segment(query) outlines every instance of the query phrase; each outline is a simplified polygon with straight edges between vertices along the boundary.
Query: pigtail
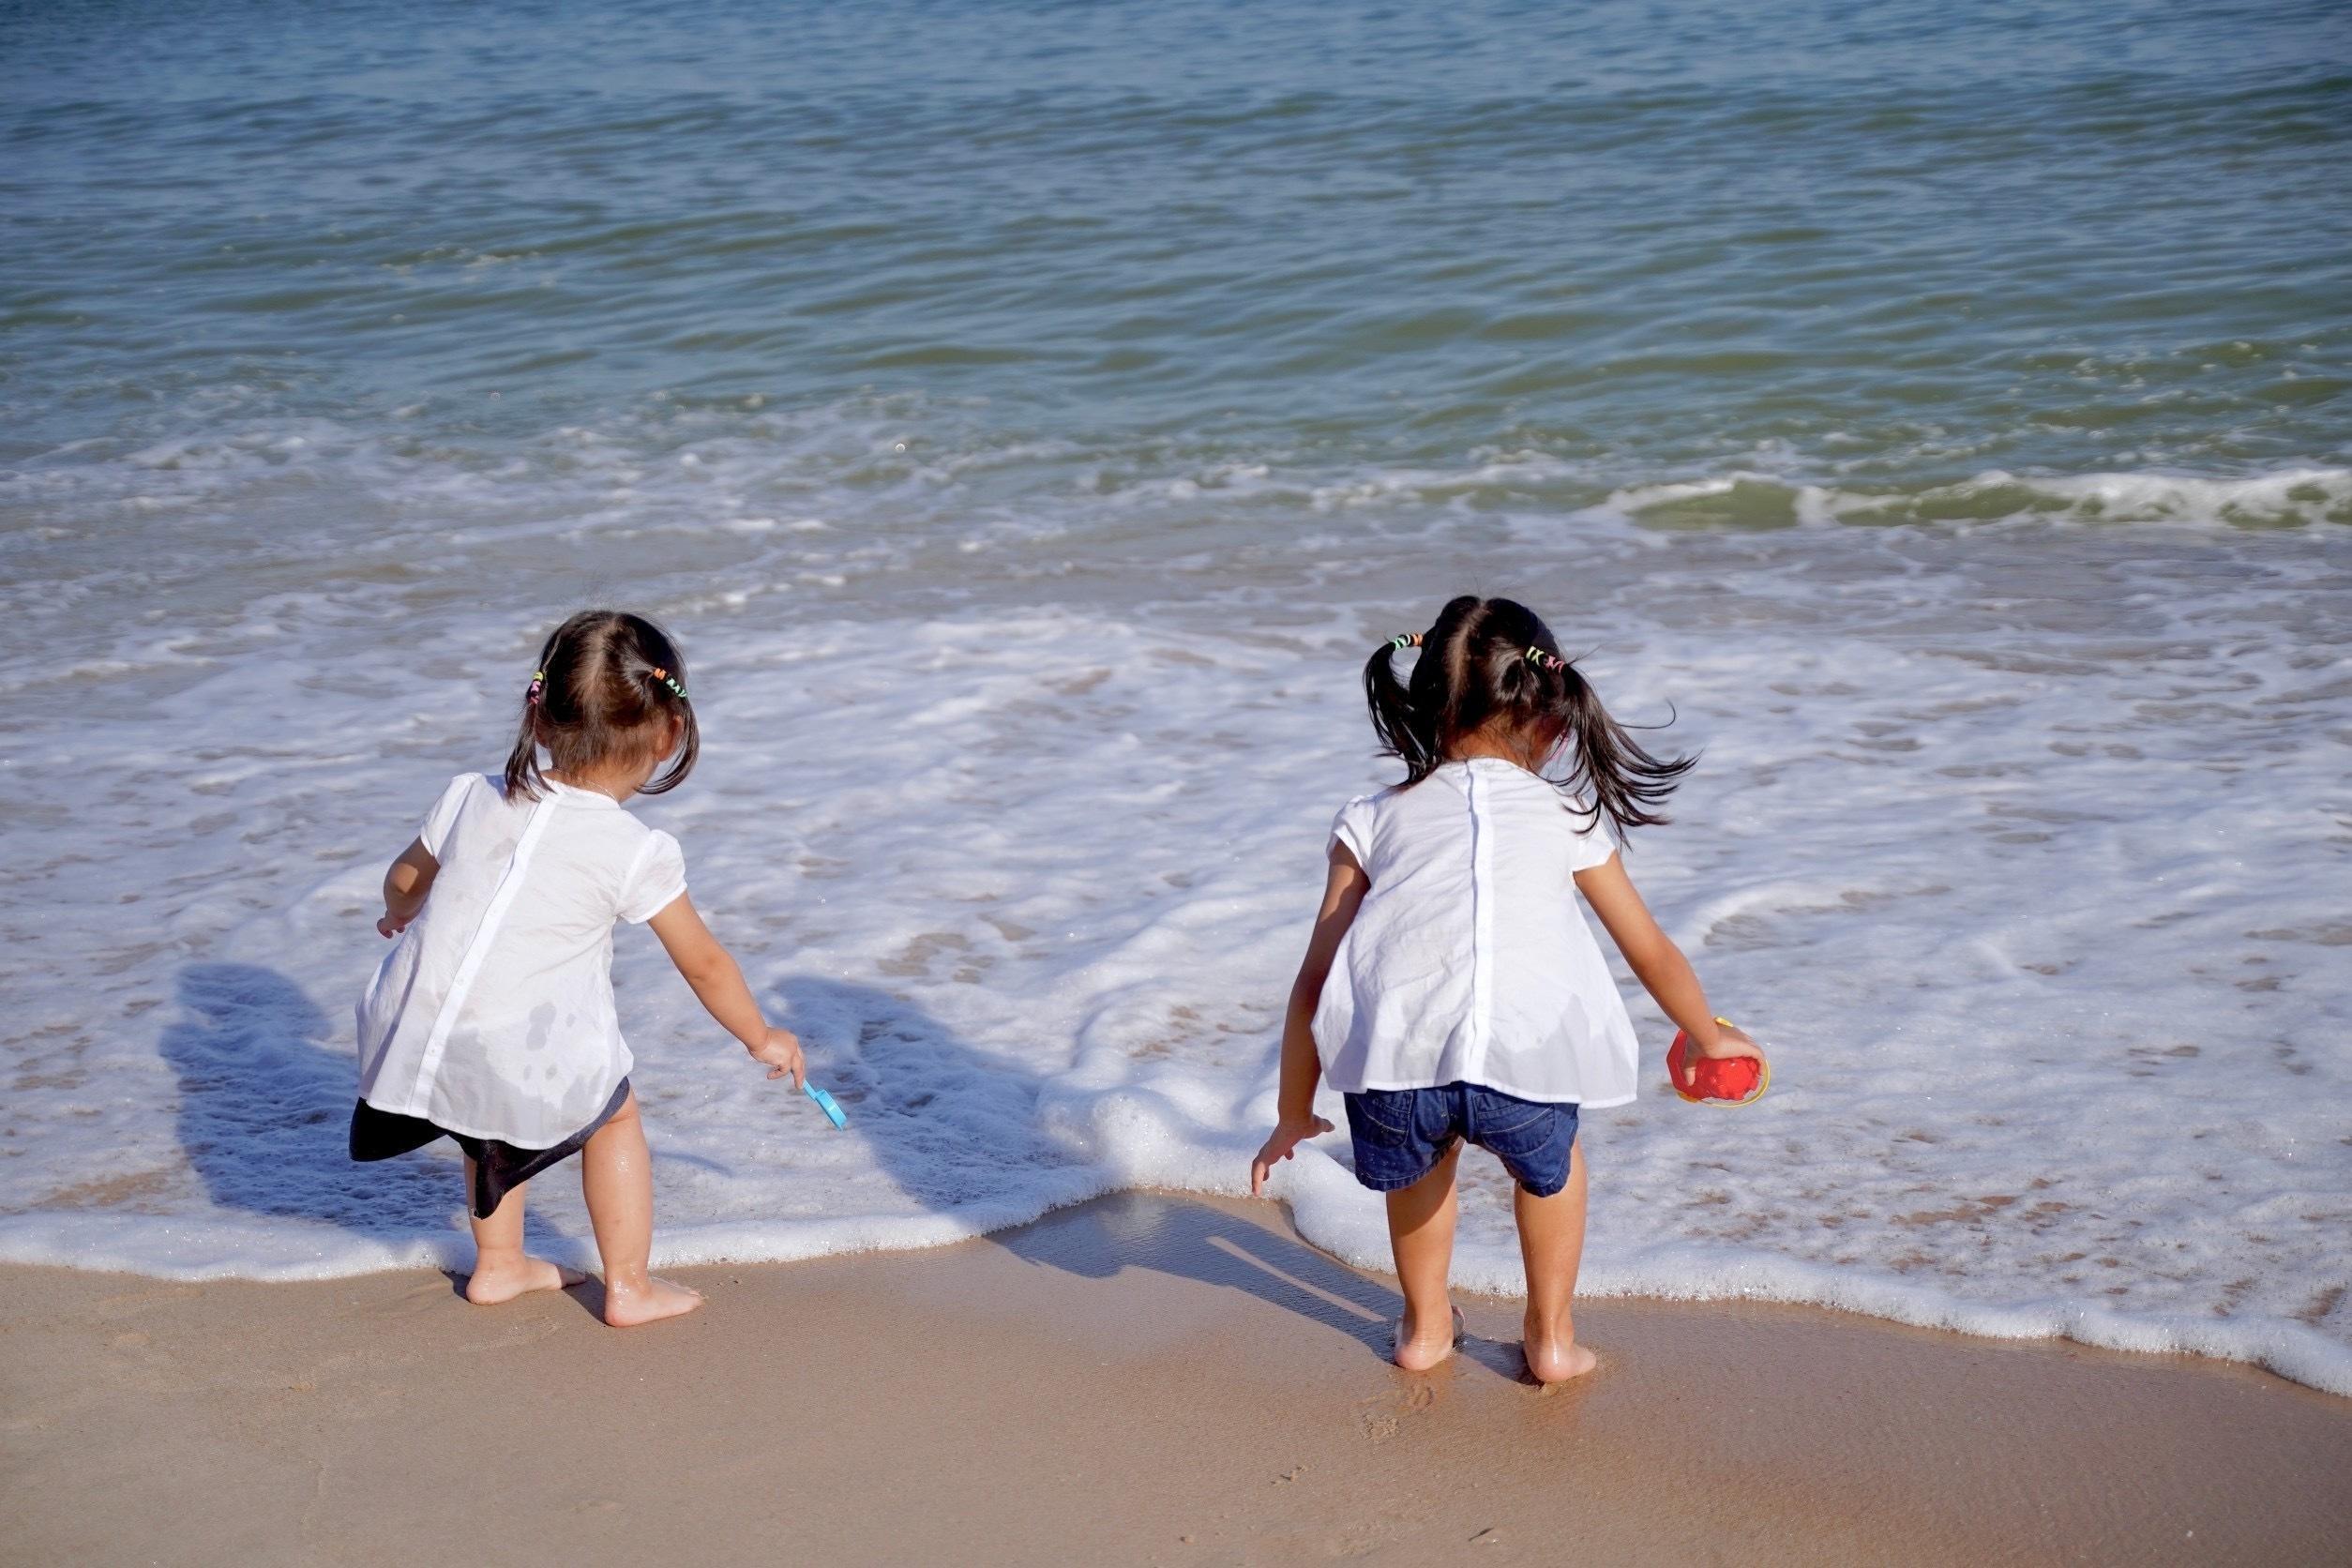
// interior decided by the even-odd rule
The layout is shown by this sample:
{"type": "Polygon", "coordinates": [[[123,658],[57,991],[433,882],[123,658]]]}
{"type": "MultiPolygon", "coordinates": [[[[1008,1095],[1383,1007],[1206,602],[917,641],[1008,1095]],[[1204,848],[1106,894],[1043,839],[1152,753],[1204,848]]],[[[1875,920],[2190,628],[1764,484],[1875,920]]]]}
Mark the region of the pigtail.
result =
{"type": "Polygon", "coordinates": [[[1408,687],[1395,671],[1395,659],[1406,648],[1422,646],[1423,634],[1410,632],[1395,637],[1376,650],[1364,666],[1364,683],[1372,723],[1385,754],[1405,761],[1410,781],[1418,781],[1439,763],[1437,729],[1426,716],[1416,715],[1408,687]]]}
{"type": "Polygon", "coordinates": [[[1658,810],[1697,760],[1694,757],[1659,758],[1639,745],[1625,727],[1608,714],[1596,691],[1573,663],[1563,660],[1545,672],[1560,685],[1555,709],[1564,726],[1562,749],[1574,760],[1572,773],[1560,783],[1585,795],[1595,821],[1606,814],[1620,838],[1631,828],[1664,824],[1670,820],[1658,810]]]}
{"type": "Polygon", "coordinates": [[[505,793],[509,801],[536,801],[547,786],[539,760],[541,740],[540,717],[548,687],[548,667],[558,652],[562,638],[561,627],[543,643],[538,665],[525,691],[517,737],[505,767],[505,793]]]}
{"type": "Polygon", "coordinates": [[[1408,769],[1407,787],[1418,783],[1445,761],[1447,748],[1462,725],[1462,676],[1483,604],[1475,596],[1460,596],[1444,606],[1428,633],[1400,633],[1377,649],[1364,668],[1364,687],[1372,723],[1382,744],[1382,754],[1401,760],[1408,769]],[[1423,650],[1408,684],[1395,674],[1395,656],[1408,647],[1423,650]]]}
{"type": "Polygon", "coordinates": [[[505,794],[509,801],[529,801],[538,799],[544,782],[539,764],[535,709],[526,701],[517,738],[505,767],[505,794]]]}
{"type": "MultiPolygon", "coordinates": [[[[667,792],[684,782],[699,760],[700,742],[698,719],[686,694],[682,668],[674,670],[665,666],[648,665],[639,678],[649,706],[656,712],[665,712],[681,721],[679,742],[666,768],[646,781],[638,792],[648,795],[667,792]]],[[[645,627],[677,656],[669,640],[648,622],[645,627]]]]}

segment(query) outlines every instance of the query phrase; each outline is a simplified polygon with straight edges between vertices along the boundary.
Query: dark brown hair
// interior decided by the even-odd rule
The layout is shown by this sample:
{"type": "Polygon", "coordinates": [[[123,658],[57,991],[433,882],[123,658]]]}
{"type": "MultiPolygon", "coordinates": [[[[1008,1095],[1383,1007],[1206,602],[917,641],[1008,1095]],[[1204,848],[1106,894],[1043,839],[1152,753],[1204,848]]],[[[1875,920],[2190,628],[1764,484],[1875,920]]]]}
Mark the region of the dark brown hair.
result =
{"type": "Polygon", "coordinates": [[[648,618],[626,611],[591,609],[572,615],[550,634],[541,651],[536,671],[524,698],[518,735],[505,770],[509,799],[536,799],[548,783],[538,757],[544,748],[552,770],[573,777],[618,759],[641,760],[669,750],[673,719],[682,726],[671,763],[641,786],[641,793],[656,794],[673,789],[689,775],[699,755],[699,727],[690,702],[683,656],[668,634],[648,618]]]}
{"type": "Polygon", "coordinates": [[[1538,615],[1515,600],[1462,596],[1448,602],[1426,633],[1409,682],[1400,680],[1394,667],[1400,639],[1382,645],[1364,666],[1364,684],[1371,717],[1385,752],[1406,762],[1408,788],[1426,777],[1467,738],[1487,729],[1532,742],[1541,756],[1565,755],[1570,772],[1548,781],[1587,797],[1595,819],[1606,814],[1618,833],[1667,821],[1657,810],[1696,759],[1684,757],[1661,759],[1645,750],[1613,717],[1538,615]]]}

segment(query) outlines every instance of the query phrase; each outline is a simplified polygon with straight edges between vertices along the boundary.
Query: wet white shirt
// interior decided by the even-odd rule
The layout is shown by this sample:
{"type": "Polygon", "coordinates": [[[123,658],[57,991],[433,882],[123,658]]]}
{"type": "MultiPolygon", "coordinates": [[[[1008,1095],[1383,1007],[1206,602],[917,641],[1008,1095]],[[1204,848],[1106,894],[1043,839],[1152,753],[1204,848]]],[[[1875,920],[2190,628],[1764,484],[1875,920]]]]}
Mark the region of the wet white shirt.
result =
{"type": "Polygon", "coordinates": [[[1577,900],[1573,876],[1617,852],[1606,832],[1568,796],[1533,774],[1500,759],[1481,758],[1443,764],[1415,787],[1396,787],[1349,802],[1332,830],[1364,869],[1370,886],[1338,950],[1313,1019],[1313,1033],[1329,1084],[1346,1093],[1474,1083],[1527,1099],[1603,1107],[1628,1103],[1636,1093],[1637,1043],[1621,998],[1577,900]]]}
{"type": "Polygon", "coordinates": [[[538,1150],[564,1142],[600,1113],[633,1064],[615,1013],[609,973],[615,920],[642,923],[686,891],[682,853],[674,837],[641,824],[609,795],[552,783],[537,802],[508,802],[502,778],[465,774],[451,781],[417,836],[440,866],[425,906],[387,955],[356,1008],[362,1100],[383,1110],[426,1118],[445,1129],[538,1150]]]}

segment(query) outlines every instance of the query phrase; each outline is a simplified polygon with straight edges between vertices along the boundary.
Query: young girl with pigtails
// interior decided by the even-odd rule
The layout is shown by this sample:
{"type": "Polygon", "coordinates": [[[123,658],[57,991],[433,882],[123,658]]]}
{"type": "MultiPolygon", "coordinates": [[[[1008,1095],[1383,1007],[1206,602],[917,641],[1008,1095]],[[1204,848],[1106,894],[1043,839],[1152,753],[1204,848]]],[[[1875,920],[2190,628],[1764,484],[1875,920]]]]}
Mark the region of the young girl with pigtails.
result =
{"type": "Polygon", "coordinates": [[[385,877],[380,933],[397,941],[357,1006],[361,1088],[349,1139],[354,1160],[386,1159],[448,1136],[462,1148],[476,1259],[464,1294],[479,1304],[579,1282],[580,1276],[523,1253],[523,1184],[575,1153],[604,1274],[604,1320],[625,1327],[692,1311],[701,1295],[647,1273],[653,1223],[651,1167],[609,976],[615,923],[648,924],[709,1013],[776,1077],[803,1082],[803,1054],[792,1033],[768,1025],[734,961],[706,928],[687,895],[681,850],[673,837],[640,823],[623,806],[632,795],[662,793],[684,782],[699,756],[700,735],[678,648],[655,623],[632,613],[594,610],[571,616],[546,641],[523,699],[519,732],[503,776],[461,775],[451,781],[385,877]]]}
{"type": "Polygon", "coordinates": [[[1637,1045],[1625,1007],[1575,897],[1580,892],[1646,988],[1703,1059],[1758,1056],[1755,1043],[1713,1016],[1690,963],[1657,926],[1625,872],[1614,839],[1666,820],[1656,812],[1692,761],[1651,756],[1616,722],[1539,616],[1515,601],[1464,596],[1448,602],[1427,632],[1401,634],[1374,653],[1364,675],[1373,725],[1386,754],[1405,763],[1403,782],[1348,803],[1333,824],[1326,889],[1289,1002],[1281,1048],[1277,1125],[1252,1163],[1252,1192],[1305,1139],[1334,1128],[1313,1109],[1319,1077],[1343,1094],[1360,1183],[1385,1195],[1395,1263],[1406,1302],[1393,1357],[1401,1367],[1424,1370],[1449,1356],[1462,1332],[1447,1289],[1456,1214],[1455,1167],[1464,1142],[1489,1149],[1511,1174],[1527,1284],[1523,1349],[1530,1374],[1548,1384],[1590,1371],[1595,1357],[1575,1339],[1571,1305],[1586,1227],[1586,1163],[1578,1138],[1579,1111],[1630,1103],[1636,1092],[1637,1045]],[[1406,680],[1394,661],[1409,648],[1421,650],[1406,680]]]}

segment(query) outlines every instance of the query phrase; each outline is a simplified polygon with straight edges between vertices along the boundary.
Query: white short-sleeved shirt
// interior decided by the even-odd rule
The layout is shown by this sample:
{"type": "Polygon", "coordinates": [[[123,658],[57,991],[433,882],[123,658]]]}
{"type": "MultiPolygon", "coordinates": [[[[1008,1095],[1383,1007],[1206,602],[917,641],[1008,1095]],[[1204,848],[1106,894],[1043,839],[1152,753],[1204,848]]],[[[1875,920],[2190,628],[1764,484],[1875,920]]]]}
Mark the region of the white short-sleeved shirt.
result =
{"type": "Polygon", "coordinates": [[[614,921],[645,922],[686,890],[682,853],[671,836],[644,826],[609,795],[551,782],[537,801],[508,801],[501,778],[468,774],[451,780],[417,836],[440,867],[423,909],[388,953],[356,1008],[361,1099],[383,1110],[426,1118],[445,1129],[535,1149],[558,1145],[595,1119],[631,1068],[633,1059],[618,1027],[610,978],[614,921]]]}
{"type": "Polygon", "coordinates": [[[1464,1080],[1530,1100],[1606,1107],[1631,1102],[1636,1093],[1637,1043],[1621,995],[1575,894],[1574,873],[1606,863],[1617,851],[1599,822],[1546,780],[1500,759],[1479,758],[1441,764],[1420,783],[1354,799],[1339,812],[1332,830],[1366,872],[1370,887],[1338,949],[1311,1026],[1327,1080],[1341,1092],[1432,1087],[1464,1080]]]}

